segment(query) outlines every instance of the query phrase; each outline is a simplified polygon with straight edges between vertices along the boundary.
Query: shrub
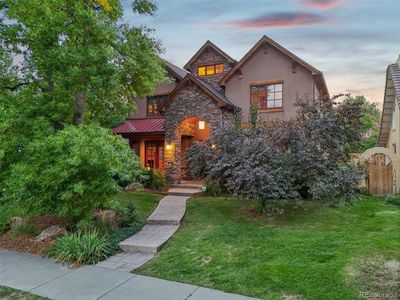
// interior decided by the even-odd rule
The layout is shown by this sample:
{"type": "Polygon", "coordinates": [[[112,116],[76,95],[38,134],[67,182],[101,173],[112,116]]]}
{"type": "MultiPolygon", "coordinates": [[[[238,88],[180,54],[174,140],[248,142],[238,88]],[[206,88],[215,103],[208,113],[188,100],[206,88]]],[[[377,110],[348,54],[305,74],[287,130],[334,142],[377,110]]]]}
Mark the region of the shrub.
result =
{"type": "Polygon", "coordinates": [[[211,181],[207,181],[205,185],[206,190],[205,190],[204,194],[208,196],[218,197],[222,195],[223,193],[220,186],[217,184],[211,181]]]}
{"type": "Polygon", "coordinates": [[[80,231],[58,238],[56,242],[48,248],[46,252],[48,256],[56,259],[62,262],[79,264],[94,264],[106,258],[111,251],[111,245],[106,235],[101,236],[95,231],[89,231],[85,232],[80,231]]]}
{"type": "Polygon", "coordinates": [[[167,185],[167,181],[164,173],[160,170],[157,170],[151,169],[147,171],[147,178],[145,181],[145,187],[148,188],[161,191],[165,189],[167,185]]]}
{"type": "Polygon", "coordinates": [[[35,235],[38,233],[38,229],[34,224],[30,223],[26,223],[14,227],[13,229],[12,227],[11,233],[15,235],[35,235]]]}
{"type": "Polygon", "coordinates": [[[123,217],[121,225],[123,227],[130,227],[141,223],[137,210],[136,206],[133,203],[129,202],[127,206],[122,210],[123,217]]]}
{"type": "Polygon", "coordinates": [[[251,121],[253,125],[262,124],[248,128],[224,128],[215,132],[209,142],[195,143],[188,151],[189,169],[193,177],[204,178],[218,185],[220,189],[240,198],[259,200],[266,214],[282,213],[285,206],[289,201],[300,205],[302,199],[306,197],[322,201],[330,205],[338,205],[340,198],[345,199],[347,204],[351,204],[357,199],[358,191],[358,184],[362,177],[362,172],[351,164],[349,150],[362,139],[358,129],[360,125],[361,108],[354,103],[336,108],[329,102],[320,103],[300,101],[297,118],[287,122],[254,122],[254,115],[251,121]]]}
{"type": "Polygon", "coordinates": [[[55,134],[31,143],[26,150],[26,161],[15,164],[6,183],[5,201],[30,210],[34,209],[44,214],[52,214],[72,216],[78,219],[88,218],[95,207],[106,206],[111,201],[121,189],[119,184],[141,179],[142,171],[138,158],[134,156],[125,141],[121,138],[112,134],[107,130],[95,125],[88,126],[69,126],[55,134]]]}
{"type": "Polygon", "coordinates": [[[390,195],[386,197],[386,203],[398,206],[400,206],[400,195],[390,195]]]}

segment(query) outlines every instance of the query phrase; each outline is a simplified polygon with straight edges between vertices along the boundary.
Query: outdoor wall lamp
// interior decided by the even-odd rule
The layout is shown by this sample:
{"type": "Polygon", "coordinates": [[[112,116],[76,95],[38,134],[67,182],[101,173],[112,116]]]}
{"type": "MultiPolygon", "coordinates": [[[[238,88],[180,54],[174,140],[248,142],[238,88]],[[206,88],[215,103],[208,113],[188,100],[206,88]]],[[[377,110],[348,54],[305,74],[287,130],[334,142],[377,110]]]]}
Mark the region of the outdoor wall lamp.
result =
{"type": "Polygon", "coordinates": [[[167,144],[166,146],[166,150],[171,150],[172,148],[172,144],[167,144]]]}
{"type": "Polygon", "coordinates": [[[198,124],[199,129],[201,130],[205,129],[205,122],[203,121],[199,121],[198,124]]]}

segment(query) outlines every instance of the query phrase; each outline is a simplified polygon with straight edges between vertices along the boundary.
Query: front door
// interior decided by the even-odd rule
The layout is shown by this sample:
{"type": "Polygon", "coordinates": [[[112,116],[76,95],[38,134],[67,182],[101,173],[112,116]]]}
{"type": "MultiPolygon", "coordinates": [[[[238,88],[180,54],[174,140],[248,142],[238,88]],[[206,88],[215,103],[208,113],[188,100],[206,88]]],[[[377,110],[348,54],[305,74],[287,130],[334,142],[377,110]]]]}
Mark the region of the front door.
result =
{"type": "Polygon", "coordinates": [[[145,167],[151,169],[164,169],[164,141],[146,141],[145,144],[145,167]]]}

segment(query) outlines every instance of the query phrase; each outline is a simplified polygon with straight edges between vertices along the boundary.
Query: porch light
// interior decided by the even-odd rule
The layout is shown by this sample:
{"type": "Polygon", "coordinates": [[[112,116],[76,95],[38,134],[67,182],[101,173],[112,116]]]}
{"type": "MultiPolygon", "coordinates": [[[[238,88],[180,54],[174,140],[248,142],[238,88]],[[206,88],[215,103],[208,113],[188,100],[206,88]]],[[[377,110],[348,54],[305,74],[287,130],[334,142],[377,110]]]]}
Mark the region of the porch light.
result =
{"type": "Polygon", "coordinates": [[[166,146],[166,150],[171,150],[172,148],[172,144],[167,144],[166,146]]]}
{"type": "Polygon", "coordinates": [[[215,143],[214,145],[213,143],[211,146],[212,149],[215,149],[216,147],[215,143]]]}
{"type": "Polygon", "coordinates": [[[199,121],[198,124],[199,129],[201,130],[205,129],[205,122],[203,121],[199,121]]]}

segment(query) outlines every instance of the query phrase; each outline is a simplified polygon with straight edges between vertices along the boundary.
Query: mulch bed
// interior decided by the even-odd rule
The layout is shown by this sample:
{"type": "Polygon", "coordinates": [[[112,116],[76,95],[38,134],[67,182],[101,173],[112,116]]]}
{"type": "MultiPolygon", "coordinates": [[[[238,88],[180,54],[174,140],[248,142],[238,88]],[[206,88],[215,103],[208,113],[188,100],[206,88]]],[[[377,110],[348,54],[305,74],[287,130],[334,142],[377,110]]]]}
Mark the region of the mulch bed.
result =
{"type": "Polygon", "coordinates": [[[44,255],[43,250],[50,246],[54,241],[35,242],[36,236],[17,236],[11,233],[12,232],[7,232],[7,233],[0,235],[0,247],[5,249],[23,252],[31,253],[37,255],[44,255]]]}
{"type": "MultiPolygon", "coordinates": [[[[55,241],[36,242],[36,236],[28,235],[15,235],[9,231],[5,233],[0,235],[0,248],[22,252],[31,253],[37,255],[44,255],[43,250],[49,247],[55,241]]],[[[29,218],[29,222],[35,225],[39,233],[45,229],[50,227],[54,225],[58,225],[66,227],[71,224],[70,220],[58,216],[47,215],[34,217],[29,218]]]]}

